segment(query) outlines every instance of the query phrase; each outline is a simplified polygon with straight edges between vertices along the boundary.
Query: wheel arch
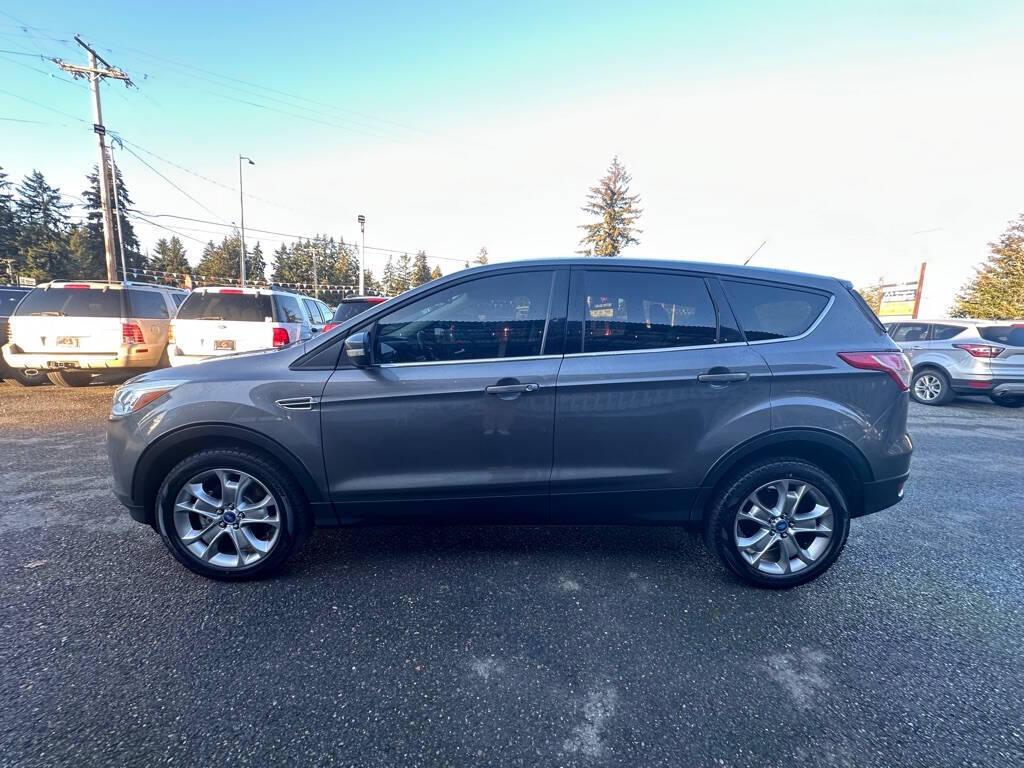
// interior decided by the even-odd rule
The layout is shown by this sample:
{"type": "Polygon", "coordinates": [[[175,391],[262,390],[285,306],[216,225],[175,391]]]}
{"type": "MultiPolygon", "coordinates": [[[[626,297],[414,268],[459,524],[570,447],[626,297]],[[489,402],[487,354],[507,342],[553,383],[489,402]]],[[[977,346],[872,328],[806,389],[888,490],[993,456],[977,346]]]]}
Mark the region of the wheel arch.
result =
{"type": "Polygon", "coordinates": [[[735,475],[737,470],[756,461],[785,458],[798,458],[814,464],[830,474],[841,488],[850,507],[851,516],[858,516],[864,504],[864,485],[874,480],[874,474],[866,458],[854,444],[844,437],[822,430],[803,428],[792,428],[760,435],[738,446],[717,461],[706,475],[694,510],[700,522],[707,518],[712,500],[735,475]]]}
{"type": "Polygon", "coordinates": [[[233,424],[209,423],[183,427],[163,435],[146,448],[137,462],[133,474],[131,495],[133,500],[144,507],[147,522],[153,523],[155,499],[161,483],[173,466],[194,452],[215,448],[248,448],[281,465],[297,482],[310,503],[323,502],[322,494],[312,476],[299,459],[287,448],[275,440],[253,430],[233,424]]]}

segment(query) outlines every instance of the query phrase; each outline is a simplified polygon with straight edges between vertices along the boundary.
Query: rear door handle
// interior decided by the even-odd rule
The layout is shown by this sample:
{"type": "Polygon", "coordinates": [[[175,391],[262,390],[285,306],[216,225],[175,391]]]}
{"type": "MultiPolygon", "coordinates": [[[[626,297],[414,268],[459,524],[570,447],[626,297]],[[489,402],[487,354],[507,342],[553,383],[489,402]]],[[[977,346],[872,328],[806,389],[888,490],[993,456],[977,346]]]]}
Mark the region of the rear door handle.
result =
{"type": "Polygon", "coordinates": [[[711,373],[699,374],[697,378],[699,382],[706,383],[722,383],[741,382],[749,379],[749,374],[745,372],[731,372],[729,373],[711,373]]]}
{"type": "Polygon", "coordinates": [[[528,383],[524,384],[498,385],[489,386],[485,388],[485,393],[496,395],[533,392],[538,390],[540,385],[536,383],[528,383]]]}

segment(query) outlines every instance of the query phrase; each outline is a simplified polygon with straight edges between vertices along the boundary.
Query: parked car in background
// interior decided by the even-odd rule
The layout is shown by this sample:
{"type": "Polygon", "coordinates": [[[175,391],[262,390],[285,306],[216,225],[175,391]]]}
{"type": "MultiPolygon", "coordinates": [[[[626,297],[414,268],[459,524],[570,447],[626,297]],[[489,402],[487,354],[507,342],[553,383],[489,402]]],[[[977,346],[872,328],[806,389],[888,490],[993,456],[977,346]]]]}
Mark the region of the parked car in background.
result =
{"type": "Polygon", "coordinates": [[[342,300],[334,311],[332,319],[323,330],[328,331],[350,319],[365,312],[380,303],[386,301],[388,297],[378,296],[351,296],[342,300]]]}
{"type": "Polygon", "coordinates": [[[306,296],[275,288],[204,287],[196,289],[185,299],[172,322],[168,356],[171,366],[186,365],[214,357],[243,352],[287,346],[295,342],[308,340],[322,331],[332,314],[326,304],[306,296]]]}
{"type": "MultiPolygon", "coordinates": [[[[9,318],[19,303],[32,289],[18,285],[0,285],[0,350],[9,340],[9,318]]],[[[12,368],[6,364],[4,357],[0,353],[0,380],[5,379],[22,386],[31,386],[43,383],[47,380],[44,372],[36,369],[24,369],[12,368]]]]}
{"type": "Polygon", "coordinates": [[[907,355],[912,365],[911,397],[917,402],[928,405],[944,405],[959,395],[988,395],[994,403],[1008,407],[1024,407],[1024,321],[999,321],[964,319],[933,320],[910,320],[887,324],[888,333],[907,355]]]}
{"type": "Polygon", "coordinates": [[[908,478],[912,444],[906,433],[910,365],[852,285],[832,278],[746,267],[649,260],[551,259],[477,267],[430,282],[357,315],[321,337],[280,350],[209,361],[183,375],[174,369],[144,375],[116,390],[107,427],[115,493],[136,520],[156,527],[173,556],[200,575],[230,580],[257,576],[282,566],[314,525],[456,522],[487,524],[629,524],[702,526],[709,546],[731,570],[751,584],[780,588],[804,583],[827,571],[843,549],[852,519],[897,504],[908,478]]]}
{"type": "Polygon", "coordinates": [[[42,369],[53,384],[61,386],[86,386],[97,373],[114,370],[134,374],[167,366],[167,335],[170,319],[186,293],[180,289],[148,283],[92,281],[55,281],[35,287],[20,303],[10,319],[10,340],[3,348],[4,357],[11,367],[25,371],[42,369]]]}

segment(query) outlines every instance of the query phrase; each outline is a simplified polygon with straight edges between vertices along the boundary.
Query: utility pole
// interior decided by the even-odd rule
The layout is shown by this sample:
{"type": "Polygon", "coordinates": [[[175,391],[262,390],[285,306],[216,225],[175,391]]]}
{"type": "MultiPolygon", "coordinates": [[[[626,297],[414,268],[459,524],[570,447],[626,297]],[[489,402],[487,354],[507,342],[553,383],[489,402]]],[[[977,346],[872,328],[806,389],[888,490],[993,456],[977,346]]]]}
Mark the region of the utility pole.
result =
{"type": "Polygon", "coordinates": [[[117,281],[116,257],[114,251],[114,229],[110,198],[111,182],[105,142],[105,128],[103,124],[99,86],[102,79],[111,78],[123,81],[127,87],[133,86],[132,82],[126,73],[111,65],[100,56],[80,36],[75,35],[75,41],[88,52],[88,66],[84,67],[72,64],[56,58],[52,60],[59,68],[76,78],[88,77],[93,100],[94,131],[96,135],[100,158],[99,167],[100,196],[102,210],[107,277],[108,281],[117,281]]]}
{"type": "Polygon", "coordinates": [[[244,236],[244,201],[242,165],[243,160],[247,161],[249,165],[255,165],[254,161],[250,158],[245,156],[239,155],[239,183],[240,205],[240,244],[241,248],[240,259],[240,283],[241,287],[245,287],[246,281],[246,266],[245,262],[246,252],[244,236]]]}
{"type": "Polygon", "coordinates": [[[359,213],[357,220],[360,226],[362,238],[362,243],[360,251],[359,272],[359,296],[365,296],[365,220],[365,216],[359,213]]]}

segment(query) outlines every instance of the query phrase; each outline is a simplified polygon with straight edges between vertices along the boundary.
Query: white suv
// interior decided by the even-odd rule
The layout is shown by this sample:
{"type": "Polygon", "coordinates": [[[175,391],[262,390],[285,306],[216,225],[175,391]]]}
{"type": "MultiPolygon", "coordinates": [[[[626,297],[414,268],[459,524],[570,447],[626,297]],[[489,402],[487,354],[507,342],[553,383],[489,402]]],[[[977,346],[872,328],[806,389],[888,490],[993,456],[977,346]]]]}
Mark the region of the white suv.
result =
{"type": "Polygon", "coordinates": [[[37,287],[22,300],[10,319],[9,342],[2,349],[4,359],[12,369],[45,371],[52,382],[60,386],[86,386],[96,373],[112,369],[135,373],[167,366],[166,345],[170,319],[187,294],[181,289],[147,283],[91,281],[53,281],[37,287]]]}
{"type": "Polygon", "coordinates": [[[285,346],[298,341],[304,341],[321,332],[332,316],[330,308],[322,302],[308,297],[277,289],[225,287],[202,287],[192,292],[180,307],[171,325],[171,338],[168,350],[170,365],[177,366],[194,363],[211,357],[285,346]]]}

